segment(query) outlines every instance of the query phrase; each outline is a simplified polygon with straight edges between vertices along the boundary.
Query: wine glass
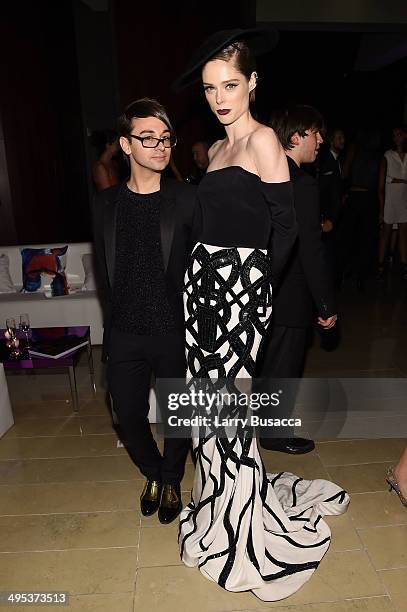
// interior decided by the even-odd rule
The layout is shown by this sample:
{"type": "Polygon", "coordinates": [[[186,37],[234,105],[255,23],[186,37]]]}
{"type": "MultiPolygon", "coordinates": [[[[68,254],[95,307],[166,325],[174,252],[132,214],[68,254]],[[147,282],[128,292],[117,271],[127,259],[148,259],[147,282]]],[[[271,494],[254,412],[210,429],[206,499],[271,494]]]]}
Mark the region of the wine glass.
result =
{"type": "Polygon", "coordinates": [[[9,335],[9,339],[12,340],[15,338],[16,326],[16,322],[14,318],[7,318],[6,321],[6,330],[9,335]]]}
{"type": "Polygon", "coordinates": [[[26,313],[20,315],[20,330],[24,333],[26,340],[26,350],[28,351],[30,347],[29,346],[29,340],[30,322],[29,315],[26,313]]]}
{"type": "Polygon", "coordinates": [[[19,343],[18,339],[16,337],[16,323],[14,318],[7,318],[6,321],[6,330],[7,346],[10,350],[10,357],[17,358],[21,353],[18,347],[19,343]]]}

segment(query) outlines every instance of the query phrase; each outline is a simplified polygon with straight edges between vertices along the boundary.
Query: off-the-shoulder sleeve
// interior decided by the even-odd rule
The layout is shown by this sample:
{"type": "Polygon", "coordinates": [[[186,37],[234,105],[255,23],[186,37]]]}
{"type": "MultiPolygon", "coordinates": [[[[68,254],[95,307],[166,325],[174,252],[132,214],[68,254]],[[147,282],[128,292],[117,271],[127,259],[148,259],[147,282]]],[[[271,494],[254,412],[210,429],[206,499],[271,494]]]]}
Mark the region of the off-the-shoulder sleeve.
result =
{"type": "Polygon", "coordinates": [[[277,286],[286,263],[297,236],[297,227],[293,196],[293,189],[291,181],[280,183],[268,183],[262,182],[262,193],[269,207],[271,215],[272,233],[269,243],[269,247],[272,263],[272,268],[273,286],[277,286]]]}

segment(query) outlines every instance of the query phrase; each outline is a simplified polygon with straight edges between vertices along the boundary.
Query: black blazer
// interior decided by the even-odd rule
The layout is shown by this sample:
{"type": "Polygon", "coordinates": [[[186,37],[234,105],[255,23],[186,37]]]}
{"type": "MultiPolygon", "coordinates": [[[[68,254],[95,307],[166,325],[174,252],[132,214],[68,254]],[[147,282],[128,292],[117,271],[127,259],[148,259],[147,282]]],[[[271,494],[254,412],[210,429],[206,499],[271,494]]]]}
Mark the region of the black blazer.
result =
{"type": "Polygon", "coordinates": [[[313,321],[313,302],[316,307],[319,316],[326,318],[336,314],[336,308],[330,269],[326,260],[325,251],[321,236],[320,215],[318,191],[318,186],[316,180],[300,168],[289,156],[288,162],[294,193],[294,206],[296,214],[298,227],[298,236],[286,268],[281,279],[281,283],[273,301],[273,325],[278,325],[290,327],[309,327],[313,321]]]}
{"type": "Polygon", "coordinates": [[[344,182],[341,175],[340,162],[333,155],[331,151],[324,149],[321,153],[318,159],[318,163],[317,167],[321,206],[321,212],[325,218],[331,220],[335,226],[340,215],[342,207],[342,199],[344,192],[344,182]]]}
{"type": "MultiPolygon", "coordinates": [[[[184,320],[182,296],[184,276],[188,261],[188,257],[193,247],[191,236],[192,222],[194,211],[196,187],[182,183],[170,178],[161,177],[161,197],[160,210],[161,244],[167,292],[168,298],[175,314],[176,324],[180,332],[184,334],[184,320]]],[[[112,291],[114,286],[114,279],[116,248],[116,223],[118,204],[118,196],[122,185],[118,185],[107,189],[97,194],[93,202],[93,217],[94,247],[98,289],[103,311],[104,325],[104,333],[103,344],[105,357],[110,328],[111,318],[112,291]]]]}

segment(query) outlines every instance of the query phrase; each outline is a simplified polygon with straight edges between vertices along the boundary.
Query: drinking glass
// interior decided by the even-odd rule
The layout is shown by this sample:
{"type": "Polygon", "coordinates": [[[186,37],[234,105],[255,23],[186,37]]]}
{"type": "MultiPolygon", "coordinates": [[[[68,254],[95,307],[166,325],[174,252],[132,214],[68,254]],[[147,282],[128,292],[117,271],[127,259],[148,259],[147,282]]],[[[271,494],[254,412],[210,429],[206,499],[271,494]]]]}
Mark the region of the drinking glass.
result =
{"type": "Polygon", "coordinates": [[[14,339],[15,338],[16,326],[16,322],[14,318],[7,318],[6,321],[6,329],[9,335],[10,335],[10,339],[14,339]]]}
{"type": "Polygon", "coordinates": [[[24,334],[26,338],[26,345],[27,351],[29,348],[29,337],[28,339],[30,328],[30,322],[29,315],[26,313],[20,315],[20,329],[24,334]]]}
{"type": "Polygon", "coordinates": [[[10,356],[13,358],[17,358],[21,355],[21,351],[18,347],[19,343],[18,339],[16,337],[16,323],[14,318],[6,318],[7,342],[7,346],[10,350],[10,356]]]}

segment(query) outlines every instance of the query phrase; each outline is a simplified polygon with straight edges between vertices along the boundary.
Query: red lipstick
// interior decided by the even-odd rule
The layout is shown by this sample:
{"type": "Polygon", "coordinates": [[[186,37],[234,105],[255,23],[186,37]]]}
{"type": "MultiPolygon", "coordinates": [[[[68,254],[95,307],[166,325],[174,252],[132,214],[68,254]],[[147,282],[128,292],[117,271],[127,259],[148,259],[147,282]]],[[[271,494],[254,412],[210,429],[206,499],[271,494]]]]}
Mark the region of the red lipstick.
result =
{"type": "Polygon", "coordinates": [[[216,111],[219,115],[225,115],[229,113],[230,111],[230,109],[220,109],[216,111]]]}

